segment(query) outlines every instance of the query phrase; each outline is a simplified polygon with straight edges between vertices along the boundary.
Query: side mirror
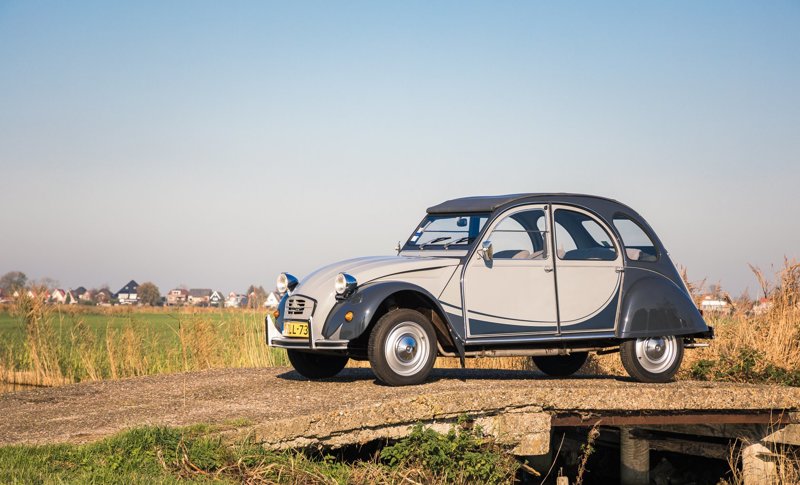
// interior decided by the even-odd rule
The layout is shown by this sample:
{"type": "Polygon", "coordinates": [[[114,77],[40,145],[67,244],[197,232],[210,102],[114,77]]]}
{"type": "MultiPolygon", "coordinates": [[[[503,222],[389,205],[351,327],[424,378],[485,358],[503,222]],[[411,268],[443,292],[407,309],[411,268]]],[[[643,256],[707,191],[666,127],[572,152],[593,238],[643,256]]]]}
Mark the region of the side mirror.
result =
{"type": "Polygon", "coordinates": [[[482,243],[481,248],[478,249],[478,255],[487,262],[492,261],[493,257],[493,247],[491,241],[487,240],[482,243]]]}

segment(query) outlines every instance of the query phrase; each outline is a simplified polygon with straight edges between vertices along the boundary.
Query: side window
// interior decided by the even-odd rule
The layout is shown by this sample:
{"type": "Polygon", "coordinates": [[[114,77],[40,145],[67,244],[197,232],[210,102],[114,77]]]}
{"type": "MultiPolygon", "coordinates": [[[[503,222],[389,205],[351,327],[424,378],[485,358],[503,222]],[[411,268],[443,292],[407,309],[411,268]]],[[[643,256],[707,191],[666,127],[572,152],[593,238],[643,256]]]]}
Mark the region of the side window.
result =
{"type": "Polygon", "coordinates": [[[521,260],[546,259],[546,233],[539,228],[544,226],[545,214],[543,210],[533,210],[518,212],[502,219],[494,228],[489,238],[491,240],[494,252],[494,259],[516,259],[521,260]]]}
{"type": "Polygon", "coordinates": [[[631,260],[638,261],[653,262],[658,259],[658,254],[655,245],[652,240],[642,228],[628,216],[621,214],[616,214],[612,222],[622,238],[622,242],[625,246],[626,255],[631,260]]]}
{"type": "Polygon", "coordinates": [[[612,261],[617,258],[617,253],[610,235],[592,218],[584,214],[574,211],[562,209],[557,209],[554,214],[556,245],[556,255],[563,260],[589,260],[612,261]]]}

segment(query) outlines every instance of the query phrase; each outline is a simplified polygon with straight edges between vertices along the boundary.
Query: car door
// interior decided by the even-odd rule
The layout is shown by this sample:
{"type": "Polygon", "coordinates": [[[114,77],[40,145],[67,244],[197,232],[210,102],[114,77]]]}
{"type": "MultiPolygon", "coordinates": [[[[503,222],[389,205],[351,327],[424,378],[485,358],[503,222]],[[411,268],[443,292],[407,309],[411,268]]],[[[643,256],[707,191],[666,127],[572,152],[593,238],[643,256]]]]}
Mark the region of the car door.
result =
{"type": "Polygon", "coordinates": [[[466,326],[468,338],[553,334],[557,333],[557,317],[553,258],[548,235],[549,208],[545,205],[528,205],[510,210],[495,221],[485,234],[484,241],[492,242],[493,254],[491,260],[475,254],[466,264],[463,281],[466,326]]]}
{"type": "Polygon", "coordinates": [[[588,212],[574,207],[554,205],[552,209],[555,245],[554,258],[557,287],[560,332],[564,334],[582,332],[595,332],[612,331],[615,325],[623,262],[620,248],[608,227],[598,218],[588,212]]]}

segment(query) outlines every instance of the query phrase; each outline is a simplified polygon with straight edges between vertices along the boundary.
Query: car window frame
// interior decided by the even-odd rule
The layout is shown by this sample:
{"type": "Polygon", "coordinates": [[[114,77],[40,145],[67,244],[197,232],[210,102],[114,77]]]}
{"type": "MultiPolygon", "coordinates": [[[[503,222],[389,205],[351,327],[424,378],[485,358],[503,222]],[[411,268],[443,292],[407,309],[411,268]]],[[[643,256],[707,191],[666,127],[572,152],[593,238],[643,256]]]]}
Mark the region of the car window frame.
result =
{"type": "MultiPolygon", "coordinates": [[[[552,224],[553,256],[559,263],[570,262],[603,262],[607,263],[623,261],[624,262],[627,256],[621,254],[624,250],[624,246],[615,228],[610,224],[601,216],[591,211],[584,208],[567,204],[553,204],[551,208],[552,218],[552,224]],[[615,258],[611,260],[587,259],[564,259],[558,253],[558,248],[556,213],[559,210],[572,211],[586,216],[597,224],[608,236],[615,252],[615,258]]],[[[568,229],[564,228],[565,232],[568,229]]]]}
{"type": "Polygon", "coordinates": [[[651,231],[650,231],[634,217],[622,211],[616,211],[611,218],[611,224],[619,239],[619,241],[623,248],[627,249],[625,242],[614,221],[617,219],[627,219],[637,226],[645,235],[650,241],[655,251],[655,260],[651,261],[636,260],[629,258],[626,250],[624,255],[625,259],[630,262],[654,264],[660,261],[662,252],[659,244],[651,231]]]}

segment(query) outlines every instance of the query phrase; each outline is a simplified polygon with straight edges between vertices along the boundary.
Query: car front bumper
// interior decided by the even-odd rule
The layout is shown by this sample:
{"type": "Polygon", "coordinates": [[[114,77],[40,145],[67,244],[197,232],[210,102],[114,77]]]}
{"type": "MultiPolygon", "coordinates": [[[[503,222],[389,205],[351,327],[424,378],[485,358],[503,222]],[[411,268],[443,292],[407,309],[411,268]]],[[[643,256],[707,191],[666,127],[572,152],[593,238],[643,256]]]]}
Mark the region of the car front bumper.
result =
{"type": "Polygon", "coordinates": [[[349,341],[345,340],[321,340],[305,339],[281,337],[274,337],[269,339],[268,344],[272,347],[288,349],[313,350],[348,350],[349,341]]]}

